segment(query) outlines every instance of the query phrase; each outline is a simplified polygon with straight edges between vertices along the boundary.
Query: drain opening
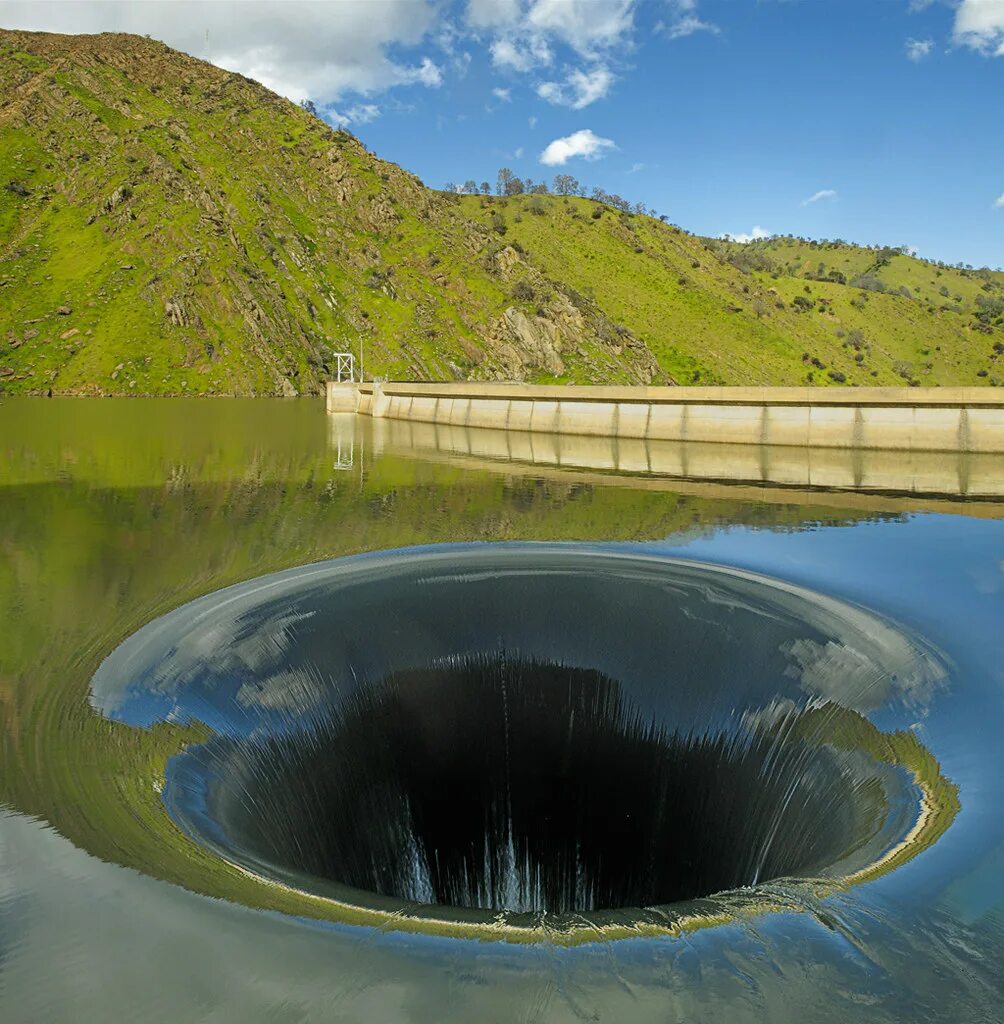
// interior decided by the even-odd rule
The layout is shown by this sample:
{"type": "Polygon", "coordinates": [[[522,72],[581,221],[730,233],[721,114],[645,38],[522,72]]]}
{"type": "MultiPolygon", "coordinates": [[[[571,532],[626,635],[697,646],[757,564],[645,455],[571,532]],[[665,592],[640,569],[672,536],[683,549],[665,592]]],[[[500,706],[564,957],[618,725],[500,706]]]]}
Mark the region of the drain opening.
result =
{"type": "Polygon", "coordinates": [[[312,711],[306,726],[287,733],[246,737],[213,749],[206,809],[234,846],[284,876],[318,879],[405,901],[485,910],[566,914],[677,903],[786,876],[816,876],[881,830],[885,812],[880,785],[856,774],[826,746],[808,741],[797,727],[798,711],[699,732],[652,722],[625,697],[618,682],[599,672],[501,653],[450,659],[427,668],[397,673],[355,692],[343,705],[312,711]]]}

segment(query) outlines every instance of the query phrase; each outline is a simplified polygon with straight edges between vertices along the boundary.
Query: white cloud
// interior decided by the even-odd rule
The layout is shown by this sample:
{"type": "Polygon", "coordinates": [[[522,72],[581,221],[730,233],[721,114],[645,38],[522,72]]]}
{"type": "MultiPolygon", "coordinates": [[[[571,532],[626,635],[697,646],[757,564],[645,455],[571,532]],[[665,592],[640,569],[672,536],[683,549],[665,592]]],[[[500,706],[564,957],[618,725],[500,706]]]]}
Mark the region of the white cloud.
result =
{"type": "Polygon", "coordinates": [[[633,174],[637,173],[641,171],[645,168],[645,163],[637,162],[633,163],[628,173],[633,174]]]}
{"type": "Polygon", "coordinates": [[[524,72],[551,65],[557,45],[568,47],[587,60],[598,60],[616,48],[628,45],[633,27],[634,0],[469,0],[466,17],[467,24],[474,29],[489,29],[492,37],[489,48],[494,66],[508,70],[524,72]]]}
{"type": "Polygon", "coordinates": [[[535,128],[538,121],[538,118],[535,116],[530,116],[528,119],[528,125],[531,130],[535,128]]]}
{"type": "Polygon", "coordinates": [[[418,83],[430,87],[437,88],[442,84],[443,78],[441,69],[430,58],[426,57],[422,61],[420,65],[410,68],[402,68],[400,74],[400,80],[407,84],[418,83]]]}
{"type": "Polygon", "coordinates": [[[324,112],[327,120],[335,126],[342,127],[352,124],[366,124],[376,119],[382,112],[376,104],[357,104],[343,111],[339,111],[333,108],[329,108],[324,112]]]}
{"type": "Polygon", "coordinates": [[[993,205],[995,209],[996,208],[1004,208],[1004,193],[1002,193],[995,201],[993,205]]]}
{"type": "Polygon", "coordinates": [[[684,38],[702,31],[717,34],[720,30],[716,24],[702,20],[697,13],[697,0],[668,0],[669,16],[668,22],[660,22],[656,29],[672,39],[684,38]]]}
{"type": "Polygon", "coordinates": [[[806,206],[824,200],[835,200],[839,197],[837,191],[833,189],[822,189],[813,194],[813,195],[802,201],[802,206],[806,206]]]}
{"type": "Polygon", "coordinates": [[[609,151],[617,148],[612,140],[600,137],[588,129],[582,129],[568,136],[553,140],[544,150],[539,157],[541,163],[550,166],[564,165],[568,160],[578,157],[591,161],[599,159],[609,151]]]}
{"type": "Polygon", "coordinates": [[[729,234],[725,233],[719,237],[743,244],[745,244],[755,240],[764,239],[771,237],[771,233],[761,226],[755,225],[750,233],[729,234]]]}
{"type": "Polygon", "coordinates": [[[521,38],[504,37],[494,40],[489,48],[495,66],[521,72],[528,71],[535,67],[549,64],[552,59],[552,52],[546,40],[538,36],[529,36],[521,38]]]}
{"type": "Polygon", "coordinates": [[[905,45],[907,58],[912,61],[916,62],[920,62],[930,55],[933,48],[933,41],[929,39],[920,40],[912,38],[908,38],[905,45]]]}
{"type": "Polygon", "coordinates": [[[368,123],[380,116],[380,108],[374,104],[359,104],[352,107],[347,111],[347,115],[352,122],[361,124],[368,123]]]}
{"type": "Polygon", "coordinates": [[[492,93],[496,98],[502,102],[509,102],[511,99],[511,90],[508,88],[495,87],[497,88],[493,88],[492,93]]]}
{"type": "Polygon", "coordinates": [[[468,0],[466,12],[466,21],[472,28],[491,28],[511,24],[518,19],[520,12],[520,5],[519,0],[468,0]]]}
{"type": "Polygon", "coordinates": [[[574,69],[567,74],[563,82],[550,81],[541,83],[537,89],[538,96],[553,104],[567,106],[576,110],[584,108],[607,94],[615,79],[613,74],[604,65],[599,65],[587,71],[574,69]]]}
{"type": "Polygon", "coordinates": [[[450,56],[450,65],[458,78],[465,77],[470,67],[472,60],[472,54],[468,51],[460,51],[450,56]]]}
{"type": "Polygon", "coordinates": [[[434,24],[437,8],[430,0],[345,0],[333,5],[291,0],[284,2],[220,0],[212,3],[180,0],[170,3],[139,3],[111,0],[101,3],[60,3],[47,0],[15,0],[2,4],[2,19],[5,27],[76,33],[111,31],[147,34],[187,53],[252,78],[295,101],[310,98],[321,104],[331,104],[349,93],[371,94],[401,84],[439,85],[443,74],[427,56],[414,65],[401,63],[390,55],[392,49],[419,47],[434,24]]]}
{"type": "Polygon", "coordinates": [[[1004,0],[961,0],[956,10],[953,31],[953,37],[955,41],[987,55],[1004,56],[1004,0]]]}
{"type": "Polygon", "coordinates": [[[584,55],[590,55],[601,49],[620,43],[633,27],[633,0],[536,0],[530,6],[527,15],[527,22],[535,30],[553,36],[584,55]]]}
{"type": "Polygon", "coordinates": [[[523,158],[524,152],[524,147],[517,147],[514,153],[514,159],[519,160],[523,158]]]}

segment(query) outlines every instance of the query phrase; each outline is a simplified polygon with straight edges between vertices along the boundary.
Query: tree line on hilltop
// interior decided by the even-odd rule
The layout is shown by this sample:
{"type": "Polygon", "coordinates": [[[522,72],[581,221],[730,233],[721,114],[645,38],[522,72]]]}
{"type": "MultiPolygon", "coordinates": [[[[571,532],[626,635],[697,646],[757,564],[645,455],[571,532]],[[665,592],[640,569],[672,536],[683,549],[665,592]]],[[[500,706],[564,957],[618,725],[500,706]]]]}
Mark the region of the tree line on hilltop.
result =
{"type": "MultiPolygon", "coordinates": [[[[570,174],[562,173],[555,175],[550,186],[546,181],[535,182],[532,178],[521,179],[506,166],[498,170],[494,192],[498,196],[508,197],[525,194],[571,196],[589,198],[627,213],[646,214],[666,222],[666,215],[659,215],[654,209],[648,208],[642,203],[633,203],[617,194],[609,193],[598,187],[589,188],[570,174]]],[[[442,190],[453,194],[490,195],[493,191],[491,183],[486,180],[478,184],[473,178],[461,183],[447,182],[442,190]]]]}

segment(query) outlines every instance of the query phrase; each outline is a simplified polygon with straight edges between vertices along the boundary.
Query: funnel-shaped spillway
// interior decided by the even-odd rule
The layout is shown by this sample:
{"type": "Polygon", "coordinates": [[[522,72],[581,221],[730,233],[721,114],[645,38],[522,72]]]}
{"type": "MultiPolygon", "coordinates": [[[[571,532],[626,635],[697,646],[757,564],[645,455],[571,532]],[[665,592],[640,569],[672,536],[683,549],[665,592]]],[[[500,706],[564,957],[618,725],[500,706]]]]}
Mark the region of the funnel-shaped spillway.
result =
{"type": "Polygon", "coordinates": [[[254,877],[331,901],[331,907],[364,907],[398,921],[414,913],[531,928],[546,915],[603,929],[605,921],[697,905],[727,913],[733,893],[786,879],[838,884],[893,867],[948,825],[951,788],[912,735],[883,735],[866,716],[886,703],[924,703],[945,681],[943,665],[920,642],[860,608],[737,570],[581,546],[488,545],[402,551],[305,567],[237,586],[185,606],[140,631],[107,660],[94,680],[94,702],[108,713],[132,722],[200,720],[212,734],[171,761],[163,797],[173,818],[190,837],[254,877]]]}

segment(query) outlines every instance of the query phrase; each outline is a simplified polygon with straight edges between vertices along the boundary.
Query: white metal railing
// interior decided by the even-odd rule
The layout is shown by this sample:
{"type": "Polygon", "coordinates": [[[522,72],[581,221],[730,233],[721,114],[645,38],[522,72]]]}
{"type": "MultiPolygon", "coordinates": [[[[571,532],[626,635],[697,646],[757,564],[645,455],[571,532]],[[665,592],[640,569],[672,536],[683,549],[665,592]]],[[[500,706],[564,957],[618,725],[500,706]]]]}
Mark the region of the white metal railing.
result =
{"type": "Polygon", "coordinates": [[[338,383],[347,382],[351,382],[355,380],[355,359],[352,353],[345,352],[334,353],[335,361],[335,381],[338,383]]]}

